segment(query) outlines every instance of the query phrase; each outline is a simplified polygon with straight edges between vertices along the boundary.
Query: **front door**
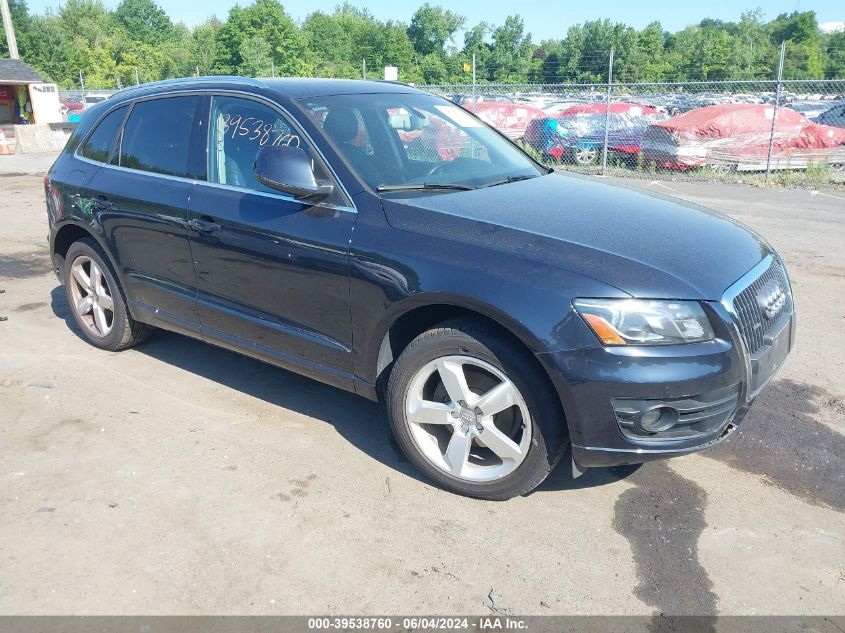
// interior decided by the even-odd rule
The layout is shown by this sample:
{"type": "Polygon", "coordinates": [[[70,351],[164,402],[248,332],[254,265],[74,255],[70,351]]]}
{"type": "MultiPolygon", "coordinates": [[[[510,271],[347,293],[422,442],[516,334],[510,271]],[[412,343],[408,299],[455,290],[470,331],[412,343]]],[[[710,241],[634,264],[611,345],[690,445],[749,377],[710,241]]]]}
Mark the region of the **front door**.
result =
{"type": "Polygon", "coordinates": [[[207,182],[195,184],[188,208],[189,232],[197,279],[197,305],[204,338],[220,345],[248,351],[271,362],[349,389],[352,381],[348,268],[349,245],[356,214],[338,191],[335,198],[314,206],[259,184],[252,170],[257,150],[268,144],[287,144],[311,151],[304,139],[281,111],[264,101],[243,97],[216,95],[211,98],[209,117],[207,182]]]}

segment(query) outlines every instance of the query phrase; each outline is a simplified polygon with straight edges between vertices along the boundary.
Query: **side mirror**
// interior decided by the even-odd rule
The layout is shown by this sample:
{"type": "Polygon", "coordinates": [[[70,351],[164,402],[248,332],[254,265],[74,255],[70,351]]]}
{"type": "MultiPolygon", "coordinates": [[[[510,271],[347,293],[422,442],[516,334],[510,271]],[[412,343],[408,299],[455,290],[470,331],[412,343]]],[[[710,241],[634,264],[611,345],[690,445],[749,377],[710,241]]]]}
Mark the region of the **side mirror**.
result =
{"type": "Polygon", "coordinates": [[[329,197],[333,191],[333,186],[329,184],[321,184],[317,182],[311,159],[302,148],[281,146],[264,146],[259,150],[254,163],[253,169],[258,180],[263,184],[271,188],[291,195],[297,198],[310,201],[318,201],[329,197]]]}

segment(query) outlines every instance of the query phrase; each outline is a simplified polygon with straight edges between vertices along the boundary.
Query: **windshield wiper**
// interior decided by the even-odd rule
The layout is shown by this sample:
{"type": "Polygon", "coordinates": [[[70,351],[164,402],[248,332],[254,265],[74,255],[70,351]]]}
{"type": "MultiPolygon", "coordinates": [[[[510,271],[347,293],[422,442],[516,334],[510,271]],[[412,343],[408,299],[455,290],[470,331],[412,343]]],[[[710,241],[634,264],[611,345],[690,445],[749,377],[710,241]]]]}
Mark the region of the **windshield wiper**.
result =
{"type": "Polygon", "coordinates": [[[500,185],[534,178],[539,176],[537,175],[514,175],[495,180],[489,182],[484,184],[483,187],[488,187],[500,185]]]}
{"type": "Polygon", "coordinates": [[[444,183],[443,184],[435,183],[407,183],[403,184],[388,184],[377,187],[377,192],[386,192],[410,190],[460,190],[464,191],[477,189],[477,187],[469,185],[444,183]]]}

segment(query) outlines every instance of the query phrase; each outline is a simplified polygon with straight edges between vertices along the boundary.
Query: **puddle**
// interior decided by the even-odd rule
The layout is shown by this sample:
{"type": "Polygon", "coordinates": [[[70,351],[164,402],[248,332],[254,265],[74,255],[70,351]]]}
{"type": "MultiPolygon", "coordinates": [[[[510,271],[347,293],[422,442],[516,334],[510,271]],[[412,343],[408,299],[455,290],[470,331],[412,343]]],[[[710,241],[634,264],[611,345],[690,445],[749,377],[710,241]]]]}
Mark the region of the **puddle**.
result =
{"type": "MultiPolygon", "coordinates": [[[[639,583],[634,590],[634,595],[643,602],[658,609],[660,614],[677,615],[714,615],[717,611],[717,599],[710,579],[698,556],[698,541],[707,524],[703,516],[707,501],[706,491],[695,482],[679,475],[663,462],[647,463],[628,477],[625,481],[635,486],[622,493],[616,501],[613,528],[630,542],[639,583]]],[[[703,618],[701,631],[711,630],[709,618],[703,618]]]]}

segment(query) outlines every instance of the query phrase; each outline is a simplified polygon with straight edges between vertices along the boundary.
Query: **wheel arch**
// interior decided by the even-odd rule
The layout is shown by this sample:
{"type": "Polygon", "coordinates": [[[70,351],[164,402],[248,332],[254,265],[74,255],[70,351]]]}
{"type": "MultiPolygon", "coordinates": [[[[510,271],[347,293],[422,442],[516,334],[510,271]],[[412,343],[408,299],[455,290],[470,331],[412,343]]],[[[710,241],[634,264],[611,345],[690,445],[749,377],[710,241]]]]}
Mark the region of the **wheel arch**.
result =
{"type": "Polygon", "coordinates": [[[57,228],[51,246],[54,270],[62,282],[63,264],[68,250],[73,243],[82,239],[91,238],[95,240],[106,254],[113,271],[122,285],[122,278],[113,256],[99,235],[89,227],[80,223],[70,221],[64,223],[57,228]]]}
{"type": "MultiPolygon", "coordinates": [[[[538,369],[547,382],[547,393],[558,395],[558,391],[546,367],[538,358],[536,354],[545,350],[538,338],[520,324],[495,310],[476,305],[469,305],[452,300],[438,298],[422,303],[418,301],[394,315],[376,338],[379,343],[377,355],[367,369],[374,378],[375,390],[374,396],[380,401],[384,401],[384,390],[395,360],[415,337],[445,321],[464,318],[483,323],[509,339],[538,369]]],[[[562,403],[555,397],[565,425],[565,414],[562,403]]]]}

